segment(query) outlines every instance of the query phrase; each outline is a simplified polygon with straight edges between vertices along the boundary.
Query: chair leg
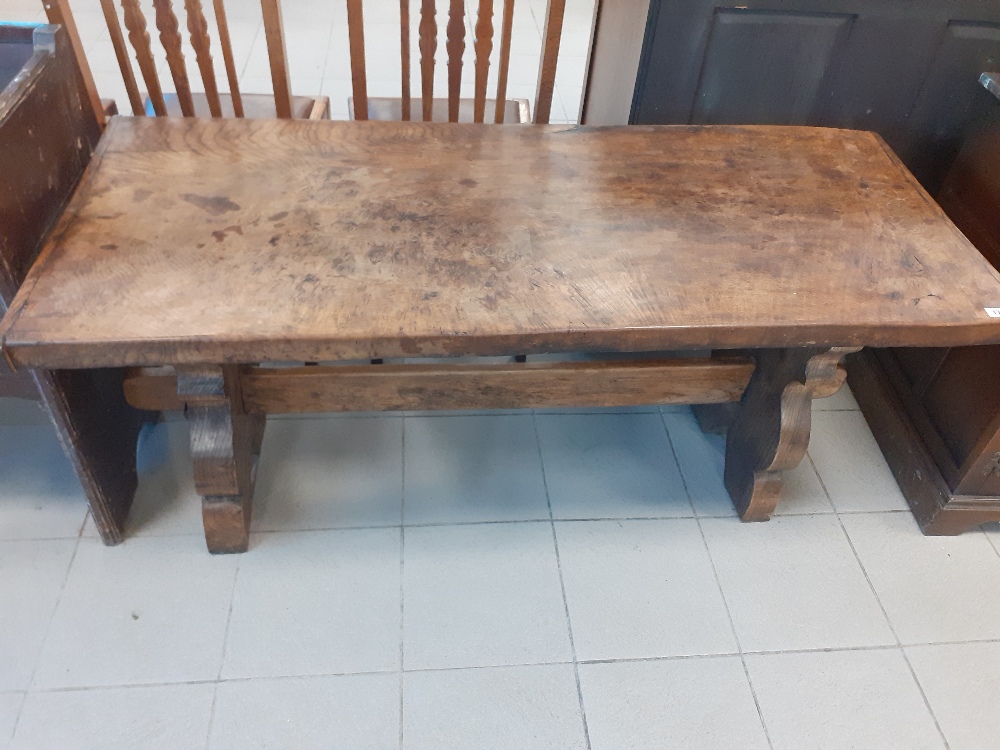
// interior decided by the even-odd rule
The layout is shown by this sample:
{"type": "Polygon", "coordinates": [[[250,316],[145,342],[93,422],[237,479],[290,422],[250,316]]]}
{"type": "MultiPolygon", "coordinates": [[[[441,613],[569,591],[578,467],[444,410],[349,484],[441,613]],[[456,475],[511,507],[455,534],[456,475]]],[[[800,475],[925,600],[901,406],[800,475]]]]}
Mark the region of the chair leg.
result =
{"type": "Polygon", "coordinates": [[[209,551],[216,554],[242,552],[248,548],[255,472],[265,425],[265,416],[261,414],[247,414],[243,406],[238,366],[178,367],[178,394],[185,404],[185,413],[188,420],[196,490],[202,497],[203,522],[209,551]]]}

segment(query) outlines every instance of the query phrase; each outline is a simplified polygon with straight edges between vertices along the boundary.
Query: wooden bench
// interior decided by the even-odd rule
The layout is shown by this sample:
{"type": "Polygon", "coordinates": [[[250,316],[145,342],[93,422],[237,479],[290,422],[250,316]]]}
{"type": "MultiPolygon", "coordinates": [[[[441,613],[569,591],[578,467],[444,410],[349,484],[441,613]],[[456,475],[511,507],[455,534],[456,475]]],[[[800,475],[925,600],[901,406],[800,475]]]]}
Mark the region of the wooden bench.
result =
{"type": "Polygon", "coordinates": [[[190,424],[194,471],[211,552],[236,552],[247,548],[255,462],[267,413],[342,410],[692,403],[737,404],[727,438],[725,481],[743,519],[765,520],[779,498],[782,471],[795,466],[807,450],[811,397],[832,392],[842,382],[841,357],[864,346],[918,346],[999,342],[1000,277],[938,209],[878,137],[864,132],[784,127],[495,127],[424,123],[178,120],[113,118],[82,185],[2,323],[5,353],[17,366],[49,368],[141,367],[126,385],[130,403],[147,408],[184,408],[190,424]],[[348,360],[555,352],[654,352],[652,359],[579,363],[343,365],[348,360]],[[669,352],[712,349],[716,356],[671,358],[669,352]]]}
{"type": "MultiPolygon", "coordinates": [[[[84,173],[100,135],[97,114],[79,86],[79,72],[66,30],[53,25],[0,24],[0,247],[0,308],[7,309],[84,173]]],[[[123,370],[115,369],[12,371],[0,362],[0,396],[38,400],[48,414],[89,501],[96,526],[107,544],[120,541],[126,514],[136,486],[135,449],[140,427],[156,414],[131,409],[122,396],[123,370]]]]}

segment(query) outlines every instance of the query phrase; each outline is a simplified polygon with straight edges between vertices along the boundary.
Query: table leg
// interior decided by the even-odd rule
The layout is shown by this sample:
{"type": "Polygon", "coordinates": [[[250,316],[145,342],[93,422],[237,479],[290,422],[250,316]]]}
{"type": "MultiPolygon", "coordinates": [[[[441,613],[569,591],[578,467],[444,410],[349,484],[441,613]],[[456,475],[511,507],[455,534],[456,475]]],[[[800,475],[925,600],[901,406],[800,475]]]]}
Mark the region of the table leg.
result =
{"type": "Polygon", "coordinates": [[[743,521],[768,521],[780,496],[782,471],[794,468],[805,454],[809,440],[811,421],[811,403],[814,391],[828,389],[846,376],[839,364],[841,358],[858,348],[836,348],[761,350],[755,353],[756,369],[739,404],[735,417],[727,432],[725,466],[725,485],[743,521]]]}
{"type": "Polygon", "coordinates": [[[265,415],[245,413],[241,392],[238,365],[177,367],[178,394],[185,404],[185,412],[189,426],[196,489],[202,497],[203,521],[208,549],[213,553],[229,553],[242,552],[248,548],[252,497],[256,466],[265,425],[265,415]]]}

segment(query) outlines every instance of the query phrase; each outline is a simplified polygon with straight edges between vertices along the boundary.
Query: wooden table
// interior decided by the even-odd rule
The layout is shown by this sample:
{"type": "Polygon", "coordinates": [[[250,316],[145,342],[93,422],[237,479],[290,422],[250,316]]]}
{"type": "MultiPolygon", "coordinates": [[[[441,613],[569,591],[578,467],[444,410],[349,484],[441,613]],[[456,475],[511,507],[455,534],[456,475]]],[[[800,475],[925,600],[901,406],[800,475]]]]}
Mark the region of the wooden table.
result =
{"type": "Polygon", "coordinates": [[[874,134],[786,127],[637,127],[594,129],[565,126],[496,127],[454,124],[142,119],[113,119],[85,180],[3,321],[4,351],[19,366],[54,368],[172,365],[174,373],[142,371],[125,391],[135,406],[186,408],[209,548],[216,553],[246,549],[255,462],[267,412],[357,409],[451,408],[638,403],[740,403],[727,437],[725,483],[744,519],[766,520],[778,499],[781,471],[796,466],[807,448],[811,397],[833,391],[843,379],[839,358],[863,346],[931,346],[1000,342],[1000,322],[985,311],[1000,306],[1000,279],[874,134]],[[717,351],[717,357],[581,363],[257,367],[258,363],[553,352],[668,352],[693,348],[717,351]],[[727,350],[754,350],[752,359],[728,356],[727,350]]]}

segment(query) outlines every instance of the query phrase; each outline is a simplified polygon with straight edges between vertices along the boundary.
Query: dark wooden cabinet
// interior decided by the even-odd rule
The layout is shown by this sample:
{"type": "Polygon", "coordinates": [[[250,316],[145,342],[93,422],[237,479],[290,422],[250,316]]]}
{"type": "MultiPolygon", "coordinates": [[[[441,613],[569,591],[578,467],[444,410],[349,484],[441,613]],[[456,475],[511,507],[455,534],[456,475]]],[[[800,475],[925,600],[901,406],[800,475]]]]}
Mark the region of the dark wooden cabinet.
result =
{"type": "Polygon", "coordinates": [[[936,193],[961,144],[982,92],[976,81],[982,71],[1000,69],[1000,3],[977,0],[711,0],[652,0],[630,119],[635,123],[803,124],[873,130],[882,135],[930,192],[936,193]]]}
{"type": "MultiPolygon", "coordinates": [[[[997,382],[1000,371],[1000,346],[939,349],[896,349],[865,352],[852,362],[851,383],[872,429],[917,517],[926,533],[957,533],[984,520],[1000,520],[1000,398],[997,382]]],[[[1000,267],[1000,101],[987,88],[980,88],[975,114],[967,127],[968,135],[937,196],[941,206],[995,267],[1000,267]]]]}

